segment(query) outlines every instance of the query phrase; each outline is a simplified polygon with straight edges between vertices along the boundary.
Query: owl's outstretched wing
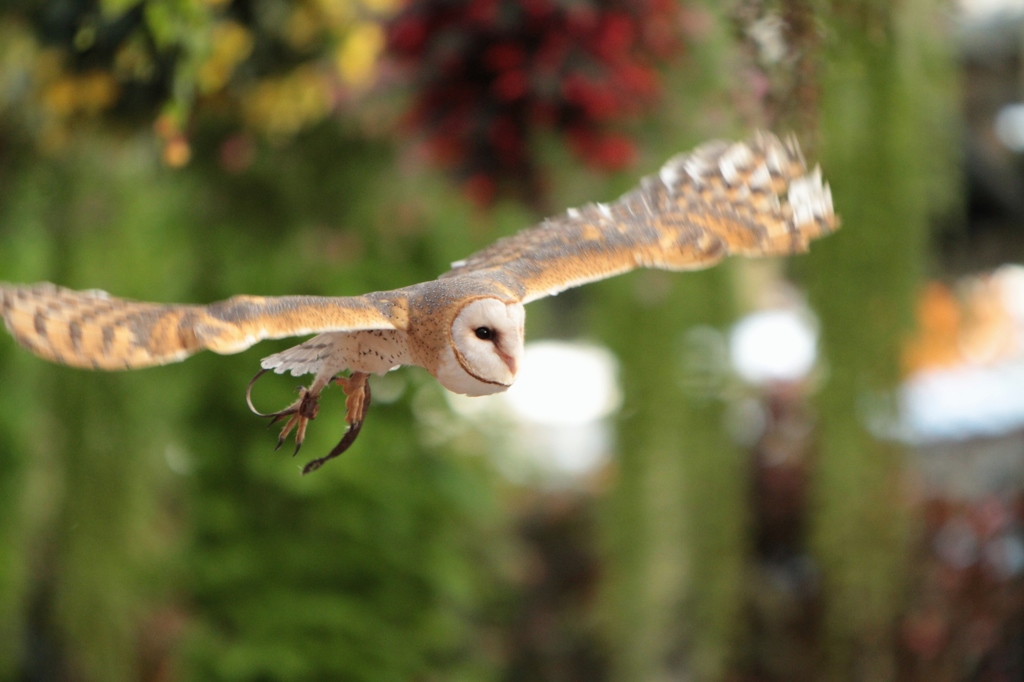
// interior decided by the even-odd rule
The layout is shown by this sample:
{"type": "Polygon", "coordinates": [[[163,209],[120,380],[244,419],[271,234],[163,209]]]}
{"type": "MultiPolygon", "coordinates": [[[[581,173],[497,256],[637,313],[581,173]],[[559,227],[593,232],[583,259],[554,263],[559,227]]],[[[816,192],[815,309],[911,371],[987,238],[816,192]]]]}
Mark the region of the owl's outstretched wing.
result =
{"type": "Polygon", "coordinates": [[[658,174],[644,178],[638,187],[610,204],[594,204],[572,210],[498,242],[455,264],[442,278],[469,275],[493,278],[518,294],[524,302],[641,267],[680,270],[708,267],[730,254],[765,256],[806,251],[811,240],[838,228],[828,184],[823,184],[819,168],[809,174],[795,137],[782,141],[773,135],[761,133],[746,143],[710,142],[668,161],[658,174]]]}
{"type": "Polygon", "coordinates": [[[48,360],[77,367],[111,370],[137,368],[179,361],[204,348],[219,353],[237,353],[264,339],[297,336],[320,332],[404,328],[407,323],[407,302],[399,292],[380,292],[357,297],[323,297],[301,296],[275,297],[238,296],[208,305],[167,305],[117,298],[100,291],[74,291],[46,283],[24,286],[0,284],[0,315],[16,340],[33,353],[48,360]]]}

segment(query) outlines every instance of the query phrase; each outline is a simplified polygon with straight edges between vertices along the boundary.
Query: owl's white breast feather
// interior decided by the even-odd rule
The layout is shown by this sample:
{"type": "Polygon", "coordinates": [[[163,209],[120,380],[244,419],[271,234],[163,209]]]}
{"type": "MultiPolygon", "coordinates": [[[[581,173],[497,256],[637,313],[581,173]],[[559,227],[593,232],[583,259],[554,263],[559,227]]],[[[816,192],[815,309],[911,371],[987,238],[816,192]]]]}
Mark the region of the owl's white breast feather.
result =
{"type": "Polygon", "coordinates": [[[288,372],[295,376],[307,374],[327,374],[331,376],[346,370],[368,373],[383,374],[400,365],[412,363],[405,333],[398,330],[366,330],[354,332],[328,332],[320,334],[299,345],[267,357],[261,361],[261,367],[279,374],[288,372]]]}

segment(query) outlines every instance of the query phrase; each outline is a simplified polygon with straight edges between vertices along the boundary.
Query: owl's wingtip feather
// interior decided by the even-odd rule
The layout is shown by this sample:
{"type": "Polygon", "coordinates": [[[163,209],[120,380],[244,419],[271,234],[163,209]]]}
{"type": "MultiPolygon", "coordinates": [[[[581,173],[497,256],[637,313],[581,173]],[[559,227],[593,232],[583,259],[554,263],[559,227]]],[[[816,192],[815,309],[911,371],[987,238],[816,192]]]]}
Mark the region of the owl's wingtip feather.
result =
{"type": "Polygon", "coordinates": [[[792,229],[806,235],[808,240],[831,234],[839,227],[839,220],[835,213],[830,185],[823,181],[820,165],[816,165],[812,171],[791,181],[787,191],[786,198],[791,210],[792,229]]]}

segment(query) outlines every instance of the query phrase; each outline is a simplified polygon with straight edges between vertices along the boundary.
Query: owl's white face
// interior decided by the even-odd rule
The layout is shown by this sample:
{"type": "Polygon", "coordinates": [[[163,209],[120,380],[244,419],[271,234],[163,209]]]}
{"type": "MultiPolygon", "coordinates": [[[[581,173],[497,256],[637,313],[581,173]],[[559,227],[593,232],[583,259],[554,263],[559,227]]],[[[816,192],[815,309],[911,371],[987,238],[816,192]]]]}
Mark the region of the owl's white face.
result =
{"type": "Polygon", "coordinates": [[[514,382],[523,353],[525,310],[521,303],[506,303],[494,298],[481,298],[468,303],[456,316],[451,329],[451,342],[439,366],[437,377],[446,388],[455,392],[472,396],[486,395],[507,390],[514,382]]]}

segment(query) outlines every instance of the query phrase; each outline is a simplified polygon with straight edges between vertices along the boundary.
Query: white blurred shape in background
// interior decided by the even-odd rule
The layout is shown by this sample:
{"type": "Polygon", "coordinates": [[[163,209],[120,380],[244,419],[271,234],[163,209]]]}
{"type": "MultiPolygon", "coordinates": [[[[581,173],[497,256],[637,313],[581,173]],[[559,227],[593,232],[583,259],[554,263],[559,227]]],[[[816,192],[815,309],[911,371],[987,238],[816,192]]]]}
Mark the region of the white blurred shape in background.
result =
{"type": "Polygon", "coordinates": [[[912,442],[928,442],[1000,435],[1020,428],[1024,423],[1024,363],[1005,363],[994,367],[962,367],[918,373],[904,382],[901,392],[901,410],[908,440],[912,442]]]}
{"type": "Polygon", "coordinates": [[[997,436],[1024,428],[1024,291],[1024,267],[1018,264],[1008,264],[995,269],[990,278],[994,285],[990,290],[1011,319],[1013,340],[1011,355],[986,364],[963,363],[953,367],[916,372],[903,383],[900,396],[904,435],[907,440],[920,443],[997,436]]]}
{"type": "Polygon", "coordinates": [[[1024,12],[1024,0],[959,0],[958,4],[962,14],[974,19],[983,19],[1002,14],[1013,14],[1024,12]]]}
{"type": "Polygon", "coordinates": [[[500,441],[496,454],[499,467],[512,479],[541,477],[549,482],[570,483],[595,471],[608,461],[612,450],[613,430],[608,420],[621,405],[621,394],[618,382],[618,361],[609,350],[592,343],[549,341],[527,343],[517,381],[506,393],[476,399],[449,393],[449,401],[456,412],[477,422],[500,441]]]}
{"type": "Polygon", "coordinates": [[[1002,107],[996,115],[995,130],[999,139],[1007,149],[1016,152],[1024,151],[1024,104],[1013,104],[1002,107]]]}
{"type": "Polygon", "coordinates": [[[554,426],[566,426],[584,424],[607,417],[617,409],[622,399],[617,382],[618,363],[611,352],[599,346],[574,342],[540,341],[526,344],[522,372],[505,396],[512,410],[525,421],[554,426]]]}
{"type": "Polygon", "coordinates": [[[1002,266],[995,271],[993,277],[998,286],[1003,304],[1016,323],[1019,330],[1024,327],[1024,266],[1017,264],[1008,264],[1002,266]]]}
{"type": "Polygon", "coordinates": [[[805,312],[789,309],[780,309],[755,312],[743,318],[734,326],[730,335],[730,356],[736,371],[747,382],[758,385],[779,381],[796,381],[806,376],[813,368],[817,355],[817,330],[805,312]]]}

